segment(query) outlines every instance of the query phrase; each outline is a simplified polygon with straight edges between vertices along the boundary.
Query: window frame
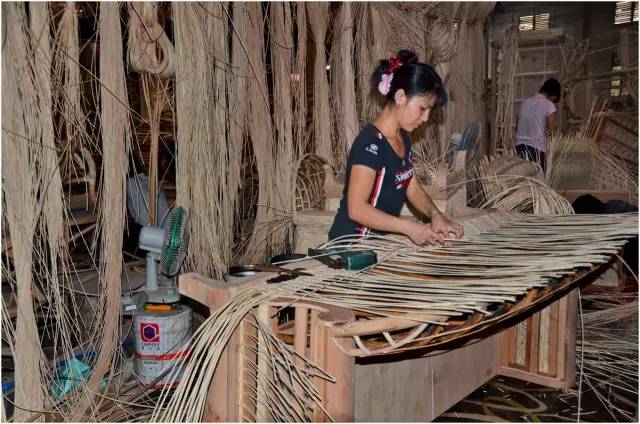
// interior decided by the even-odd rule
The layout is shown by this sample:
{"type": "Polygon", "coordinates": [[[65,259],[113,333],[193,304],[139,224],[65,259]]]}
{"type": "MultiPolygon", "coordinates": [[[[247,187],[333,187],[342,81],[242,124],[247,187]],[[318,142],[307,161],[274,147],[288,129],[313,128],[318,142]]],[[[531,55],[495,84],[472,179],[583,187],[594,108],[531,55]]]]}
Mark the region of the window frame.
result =
{"type": "Polygon", "coordinates": [[[639,15],[638,6],[639,6],[637,1],[615,1],[615,9],[613,19],[613,25],[622,25],[631,23],[638,22],[638,13],[639,15]],[[618,21],[619,14],[622,14],[622,8],[627,5],[631,6],[630,7],[628,18],[628,20],[618,21]]]}
{"type": "Polygon", "coordinates": [[[518,15],[518,27],[520,31],[526,31],[547,30],[551,28],[551,12],[543,12],[539,13],[534,11],[531,15],[518,15]],[[531,19],[530,24],[532,28],[522,28],[523,25],[529,24],[529,22],[522,22],[523,18],[531,19]],[[539,23],[542,18],[542,22],[546,22],[546,26],[543,28],[539,28],[538,25],[542,25],[542,23],[539,23]]]}

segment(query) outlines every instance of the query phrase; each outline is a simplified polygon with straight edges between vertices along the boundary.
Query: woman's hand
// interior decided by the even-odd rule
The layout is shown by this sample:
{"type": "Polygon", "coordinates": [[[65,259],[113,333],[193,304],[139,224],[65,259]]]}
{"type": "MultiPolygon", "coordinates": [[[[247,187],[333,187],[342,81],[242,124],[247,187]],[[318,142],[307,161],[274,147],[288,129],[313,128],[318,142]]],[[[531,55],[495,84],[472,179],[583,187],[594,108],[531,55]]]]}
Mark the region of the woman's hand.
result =
{"type": "Polygon", "coordinates": [[[407,225],[405,230],[403,233],[413,241],[417,245],[421,246],[427,244],[433,245],[440,244],[444,244],[444,238],[434,230],[430,224],[424,224],[416,222],[411,222],[407,221],[407,225]]]}
{"type": "Polygon", "coordinates": [[[441,234],[443,238],[450,238],[450,233],[455,234],[455,238],[459,239],[463,236],[464,232],[464,228],[459,224],[448,220],[442,213],[438,211],[431,219],[431,226],[434,232],[441,234]]]}

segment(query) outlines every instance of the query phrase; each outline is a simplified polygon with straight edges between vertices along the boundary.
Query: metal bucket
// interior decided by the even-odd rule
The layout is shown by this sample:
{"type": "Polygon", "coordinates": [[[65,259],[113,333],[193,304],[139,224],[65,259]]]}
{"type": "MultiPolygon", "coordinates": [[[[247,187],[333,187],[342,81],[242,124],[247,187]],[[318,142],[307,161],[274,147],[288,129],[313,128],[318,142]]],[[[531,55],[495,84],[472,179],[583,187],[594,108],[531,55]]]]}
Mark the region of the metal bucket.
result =
{"type": "Polygon", "coordinates": [[[141,311],[133,316],[134,334],[134,346],[135,354],[134,369],[143,384],[148,384],[154,381],[166,370],[175,366],[179,368],[177,372],[169,371],[155,384],[158,388],[168,383],[170,378],[174,382],[179,382],[184,370],[181,366],[189,352],[185,347],[192,334],[191,317],[192,310],[186,305],[180,305],[169,311],[141,311]]]}

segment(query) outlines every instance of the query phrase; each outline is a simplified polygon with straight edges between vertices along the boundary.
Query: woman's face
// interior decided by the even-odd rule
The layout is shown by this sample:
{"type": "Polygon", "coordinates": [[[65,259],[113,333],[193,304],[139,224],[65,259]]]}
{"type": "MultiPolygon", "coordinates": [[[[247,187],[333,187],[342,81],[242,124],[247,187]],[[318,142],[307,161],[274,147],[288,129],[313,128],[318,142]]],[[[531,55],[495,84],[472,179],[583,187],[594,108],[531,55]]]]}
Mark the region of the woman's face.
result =
{"type": "Polygon", "coordinates": [[[414,130],[424,123],[428,121],[430,113],[436,103],[436,97],[432,93],[425,96],[413,96],[409,98],[405,95],[403,90],[398,90],[395,97],[396,103],[396,111],[399,124],[405,131],[410,132],[414,130]]]}

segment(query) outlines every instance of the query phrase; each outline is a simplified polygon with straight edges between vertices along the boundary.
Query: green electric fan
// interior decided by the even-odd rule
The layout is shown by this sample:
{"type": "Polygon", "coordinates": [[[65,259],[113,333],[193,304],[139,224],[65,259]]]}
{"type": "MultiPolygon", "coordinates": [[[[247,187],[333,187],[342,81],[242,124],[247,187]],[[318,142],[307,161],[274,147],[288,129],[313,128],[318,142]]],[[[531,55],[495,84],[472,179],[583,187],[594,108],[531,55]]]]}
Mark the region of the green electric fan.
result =
{"type": "Polygon", "coordinates": [[[177,285],[177,276],[186,257],[189,238],[189,219],[186,210],[181,207],[176,207],[168,215],[165,227],[153,226],[146,226],[141,229],[139,240],[139,247],[148,252],[146,256],[146,277],[144,291],[147,303],[162,304],[171,304],[180,301],[180,296],[177,285]],[[158,269],[163,277],[163,282],[159,282],[158,269]]]}

